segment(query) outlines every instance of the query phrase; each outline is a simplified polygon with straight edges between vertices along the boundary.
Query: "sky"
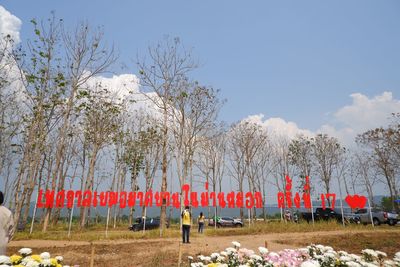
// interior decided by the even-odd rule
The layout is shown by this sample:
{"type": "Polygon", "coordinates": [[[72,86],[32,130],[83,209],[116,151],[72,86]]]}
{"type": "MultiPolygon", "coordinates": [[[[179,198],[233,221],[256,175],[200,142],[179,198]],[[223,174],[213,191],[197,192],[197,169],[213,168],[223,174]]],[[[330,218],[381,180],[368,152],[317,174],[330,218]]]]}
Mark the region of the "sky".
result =
{"type": "Polygon", "coordinates": [[[52,10],[71,27],[81,20],[87,21],[94,26],[103,26],[107,43],[116,45],[120,56],[119,63],[113,69],[115,75],[128,74],[134,75],[138,73],[135,63],[137,55],[145,55],[147,47],[158,42],[166,36],[178,37],[186,47],[192,49],[201,66],[192,75],[197,81],[221,90],[221,97],[228,100],[219,117],[230,124],[248,117],[268,128],[294,136],[297,132],[310,133],[324,132],[336,136],[346,145],[352,143],[356,134],[371,128],[387,124],[391,112],[400,112],[400,1],[308,1],[238,1],[232,0],[170,1],[107,1],[103,0],[91,1],[54,1],[50,0],[32,1],[2,0],[3,9],[0,13],[0,31],[14,30],[22,42],[32,37],[32,28],[29,22],[33,17],[38,20],[48,18],[52,10]],[[20,22],[10,19],[14,15],[20,22]]]}

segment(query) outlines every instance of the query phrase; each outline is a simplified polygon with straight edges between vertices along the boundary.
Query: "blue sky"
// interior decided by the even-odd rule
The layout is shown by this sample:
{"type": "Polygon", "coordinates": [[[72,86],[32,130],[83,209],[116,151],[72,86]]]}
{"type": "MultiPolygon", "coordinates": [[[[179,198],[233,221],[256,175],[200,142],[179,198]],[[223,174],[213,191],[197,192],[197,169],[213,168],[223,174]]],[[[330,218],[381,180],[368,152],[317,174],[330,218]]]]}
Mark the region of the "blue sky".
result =
{"type": "MultiPolygon", "coordinates": [[[[114,68],[117,73],[137,73],[134,62],[136,55],[145,53],[146,47],[162,39],[164,35],[178,36],[187,47],[193,47],[193,53],[203,65],[193,75],[197,80],[222,90],[222,96],[228,100],[220,115],[224,121],[233,122],[255,114],[265,114],[264,120],[275,116],[287,121],[295,122],[299,128],[314,131],[320,130],[323,125],[330,125],[329,133],[341,135],[343,128],[358,124],[355,130],[364,129],[366,119],[358,121],[356,116],[350,120],[349,113],[339,111],[348,105],[351,114],[361,114],[365,110],[375,114],[385,114],[389,111],[400,110],[400,1],[211,1],[151,1],[56,1],[52,0],[30,1],[3,0],[1,4],[11,13],[22,20],[21,39],[26,40],[31,34],[32,29],[29,20],[34,17],[39,19],[49,17],[52,10],[70,26],[81,20],[87,20],[93,25],[103,25],[107,41],[116,45],[120,54],[120,60],[128,65],[129,69],[114,68]],[[350,98],[352,93],[359,93],[367,97],[363,103],[362,96],[350,98]],[[379,100],[384,91],[392,92],[383,101],[379,100]],[[356,105],[356,113],[351,111],[356,105]]],[[[375,117],[374,125],[379,126],[385,118],[381,115],[375,117]]]]}

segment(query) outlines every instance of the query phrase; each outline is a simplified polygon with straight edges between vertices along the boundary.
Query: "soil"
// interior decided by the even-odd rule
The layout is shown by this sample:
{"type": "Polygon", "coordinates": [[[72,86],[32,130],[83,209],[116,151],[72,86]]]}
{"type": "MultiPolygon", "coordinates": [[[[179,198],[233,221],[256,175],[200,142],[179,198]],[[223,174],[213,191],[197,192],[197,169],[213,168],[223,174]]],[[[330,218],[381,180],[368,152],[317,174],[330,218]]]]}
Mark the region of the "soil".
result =
{"type": "Polygon", "coordinates": [[[287,248],[294,248],[303,247],[312,243],[318,243],[332,246],[338,250],[346,250],[353,253],[358,253],[367,246],[387,252],[389,256],[393,256],[395,252],[400,251],[400,230],[363,231],[347,230],[337,231],[300,233],[276,233],[255,235],[223,236],[203,236],[191,238],[191,244],[181,244],[179,238],[148,239],[142,240],[111,240],[90,242],[80,241],[20,240],[11,242],[8,249],[8,254],[16,253],[21,247],[28,247],[33,249],[34,253],[40,253],[44,251],[50,252],[53,256],[60,255],[64,256],[64,264],[85,266],[90,266],[91,251],[94,249],[94,266],[102,267],[121,266],[133,267],[150,266],[177,266],[180,247],[181,251],[183,266],[188,266],[187,256],[208,255],[213,252],[219,252],[232,245],[231,241],[238,241],[246,248],[258,251],[258,247],[267,245],[269,251],[277,251],[287,248]]]}

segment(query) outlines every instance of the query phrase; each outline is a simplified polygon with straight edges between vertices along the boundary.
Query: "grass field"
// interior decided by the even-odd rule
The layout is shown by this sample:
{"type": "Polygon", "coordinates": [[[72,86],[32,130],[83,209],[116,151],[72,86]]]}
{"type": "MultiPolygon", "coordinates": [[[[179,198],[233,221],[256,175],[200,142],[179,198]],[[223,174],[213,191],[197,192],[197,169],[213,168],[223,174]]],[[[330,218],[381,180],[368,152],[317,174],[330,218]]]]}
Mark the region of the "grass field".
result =
{"type": "Polygon", "coordinates": [[[9,253],[16,253],[20,247],[30,247],[37,252],[48,251],[53,254],[60,254],[64,256],[67,264],[80,264],[80,266],[89,266],[90,250],[95,249],[95,266],[103,267],[114,266],[177,266],[179,251],[181,250],[183,261],[187,267],[187,255],[195,256],[201,254],[209,254],[216,251],[220,251],[230,246],[232,241],[240,241],[244,247],[255,250],[267,242],[270,251],[277,251],[286,248],[292,248],[303,247],[315,243],[332,246],[337,250],[345,250],[349,252],[359,254],[362,249],[369,248],[385,251],[390,257],[400,250],[400,226],[393,227],[386,225],[375,227],[368,225],[349,225],[345,227],[335,222],[319,222],[314,225],[305,223],[296,224],[272,221],[270,222],[258,222],[250,227],[246,225],[242,228],[225,228],[215,229],[207,226],[203,235],[197,234],[196,229],[192,229],[190,245],[180,245],[181,236],[178,225],[173,225],[165,231],[162,238],[159,237],[159,230],[153,230],[144,232],[133,232],[128,230],[128,225],[122,225],[110,229],[106,238],[104,225],[93,226],[83,231],[73,230],[70,238],[66,237],[69,231],[62,225],[50,229],[47,233],[40,232],[40,227],[36,228],[32,235],[25,231],[17,233],[9,248],[9,253]]]}
{"type": "MultiPolygon", "coordinates": [[[[83,230],[79,230],[78,226],[73,226],[70,237],[68,237],[68,228],[64,225],[59,225],[55,227],[50,227],[46,233],[43,233],[39,225],[35,227],[32,234],[27,230],[15,234],[14,240],[40,239],[47,240],[93,241],[99,240],[134,239],[143,239],[160,238],[160,230],[149,230],[137,232],[128,231],[128,224],[120,225],[115,228],[109,227],[106,237],[105,225],[91,226],[83,230]]],[[[259,221],[250,226],[246,225],[241,228],[220,228],[206,227],[207,231],[205,233],[206,236],[252,235],[257,234],[298,232],[331,231],[347,229],[350,230],[358,230],[373,229],[372,225],[358,225],[354,224],[343,226],[335,221],[328,221],[316,222],[314,225],[306,223],[300,223],[298,224],[275,221],[263,222],[259,221]]],[[[179,224],[172,224],[169,228],[164,231],[162,237],[167,238],[176,237],[180,236],[179,224]]],[[[192,236],[197,236],[195,229],[196,225],[192,226],[192,236]]],[[[392,228],[383,224],[379,229],[386,228],[392,228]]]]}

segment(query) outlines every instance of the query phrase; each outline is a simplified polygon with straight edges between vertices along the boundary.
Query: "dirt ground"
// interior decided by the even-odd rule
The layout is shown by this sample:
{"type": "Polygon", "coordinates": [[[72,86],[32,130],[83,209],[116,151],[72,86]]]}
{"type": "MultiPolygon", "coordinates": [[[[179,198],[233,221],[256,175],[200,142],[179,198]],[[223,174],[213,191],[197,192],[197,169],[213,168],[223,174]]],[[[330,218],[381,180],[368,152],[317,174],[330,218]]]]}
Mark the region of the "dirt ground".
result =
{"type": "Polygon", "coordinates": [[[133,267],[150,266],[177,266],[180,245],[182,254],[183,266],[188,266],[187,255],[195,256],[201,254],[208,254],[221,251],[230,246],[232,241],[238,241],[245,247],[257,251],[259,246],[264,246],[266,242],[269,251],[277,251],[287,248],[303,247],[312,243],[318,243],[332,246],[338,250],[346,250],[353,253],[360,253],[360,249],[370,248],[382,250],[393,256],[395,252],[400,251],[400,233],[398,229],[373,231],[347,230],[326,232],[265,234],[256,235],[222,236],[207,236],[195,237],[191,239],[191,244],[180,244],[180,238],[174,238],[137,240],[117,240],[88,242],[82,241],[65,241],[31,240],[14,241],[10,243],[8,254],[15,253],[22,247],[31,247],[35,253],[47,251],[54,255],[64,255],[65,264],[85,266],[89,266],[91,252],[93,247],[95,256],[94,266],[102,267],[121,266],[133,267]]]}

